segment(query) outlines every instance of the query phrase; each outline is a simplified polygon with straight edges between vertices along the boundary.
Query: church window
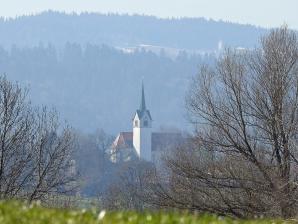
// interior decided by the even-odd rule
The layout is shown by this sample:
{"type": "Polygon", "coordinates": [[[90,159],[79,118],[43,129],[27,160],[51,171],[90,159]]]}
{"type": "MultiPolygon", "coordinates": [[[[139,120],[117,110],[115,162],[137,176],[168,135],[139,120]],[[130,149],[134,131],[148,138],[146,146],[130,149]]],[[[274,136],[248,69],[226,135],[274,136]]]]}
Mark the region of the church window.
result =
{"type": "Polygon", "coordinates": [[[139,121],[135,120],[135,127],[138,127],[138,122],[139,121]]]}

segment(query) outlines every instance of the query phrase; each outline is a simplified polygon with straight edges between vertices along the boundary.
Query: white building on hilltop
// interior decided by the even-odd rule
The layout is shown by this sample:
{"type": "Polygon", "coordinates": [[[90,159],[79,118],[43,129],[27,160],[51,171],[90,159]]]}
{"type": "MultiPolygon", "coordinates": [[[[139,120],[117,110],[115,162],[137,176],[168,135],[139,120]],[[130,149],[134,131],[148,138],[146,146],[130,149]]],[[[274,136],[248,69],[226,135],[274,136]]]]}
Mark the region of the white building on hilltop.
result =
{"type": "Polygon", "coordinates": [[[147,109],[145,99],[144,86],[142,83],[141,101],[140,108],[136,110],[133,120],[133,132],[120,132],[114,141],[110,149],[111,157],[112,162],[128,161],[134,159],[139,159],[151,162],[157,163],[160,159],[163,152],[171,147],[175,146],[182,141],[182,137],[181,133],[156,133],[152,132],[152,118],[149,110],[147,109]]]}

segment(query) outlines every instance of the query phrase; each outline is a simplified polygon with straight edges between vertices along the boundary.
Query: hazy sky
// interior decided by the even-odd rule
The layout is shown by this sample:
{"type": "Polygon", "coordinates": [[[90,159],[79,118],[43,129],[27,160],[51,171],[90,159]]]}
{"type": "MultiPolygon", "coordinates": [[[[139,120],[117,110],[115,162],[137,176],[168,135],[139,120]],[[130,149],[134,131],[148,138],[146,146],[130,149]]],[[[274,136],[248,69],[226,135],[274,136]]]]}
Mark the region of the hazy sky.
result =
{"type": "Polygon", "coordinates": [[[253,24],[268,27],[279,26],[286,23],[292,28],[298,29],[298,0],[0,0],[0,16],[11,17],[19,15],[35,13],[50,9],[69,12],[77,12],[88,11],[105,13],[110,12],[127,13],[131,14],[136,13],[141,14],[154,15],[160,17],[204,17],[218,20],[219,19],[236,22],[253,24]]]}

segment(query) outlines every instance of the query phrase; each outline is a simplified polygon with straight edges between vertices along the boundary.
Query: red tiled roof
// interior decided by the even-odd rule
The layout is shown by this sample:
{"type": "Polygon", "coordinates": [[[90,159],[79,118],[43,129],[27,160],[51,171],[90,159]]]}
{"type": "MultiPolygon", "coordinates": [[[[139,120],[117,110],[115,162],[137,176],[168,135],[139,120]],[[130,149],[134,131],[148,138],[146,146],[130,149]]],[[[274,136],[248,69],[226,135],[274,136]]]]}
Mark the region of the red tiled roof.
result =
{"type": "Polygon", "coordinates": [[[119,134],[113,143],[112,146],[113,149],[118,149],[122,148],[120,149],[129,148],[133,148],[133,133],[131,132],[120,132],[119,134]]]}
{"type": "MultiPolygon", "coordinates": [[[[182,142],[183,140],[181,133],[163,133],[165,132],[158,133],[154,132],[153,131],[151,140],[152,142],[152,151],[159,151],[167,148],[176,146],[182,142]]],[[[112,146],[113,149],[122,149],[133,148],[133,132],[120,132],[119,134],[113,143],[112,146]]]]}

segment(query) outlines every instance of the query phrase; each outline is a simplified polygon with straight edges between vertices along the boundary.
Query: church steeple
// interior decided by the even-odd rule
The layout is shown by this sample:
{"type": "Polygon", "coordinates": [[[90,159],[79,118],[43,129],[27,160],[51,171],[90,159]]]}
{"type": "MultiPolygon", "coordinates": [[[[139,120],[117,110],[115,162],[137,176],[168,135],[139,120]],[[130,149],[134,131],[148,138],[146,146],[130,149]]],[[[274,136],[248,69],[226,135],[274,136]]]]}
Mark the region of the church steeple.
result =
{"type": "Polygon", "coordinates": [[[141,99],[140,108],[136,110],[136,112],[133,121],[133,144],[134,148],[136,151],[139,158],[149,161],[151,161],[151,137],[152,119],[150,113],[150,112],[146,107],[144,85],[142,81],[142,86],[141,99]]]}
{"type": "MultiPolygon", "coordinates": [[[[143,116],[146,115],[147,115],[149,120],[152,121],[151,115],[149,110],[147,109],[146,105],[145,98],[144,83],[142,82],[141,100],[139,110],[138,108],[136,112],[139,118],[139,119],[143,119],[143,116]]],[[[146,121],[145,123],[147,123],[146,121]]]]}
{"type": "Polygon", "coordinates": [[[145,111],[146,109],[145,96],[144,89],[144,85],[142,81],[142,94],[141,98],[140,111],[145,111]]]}

